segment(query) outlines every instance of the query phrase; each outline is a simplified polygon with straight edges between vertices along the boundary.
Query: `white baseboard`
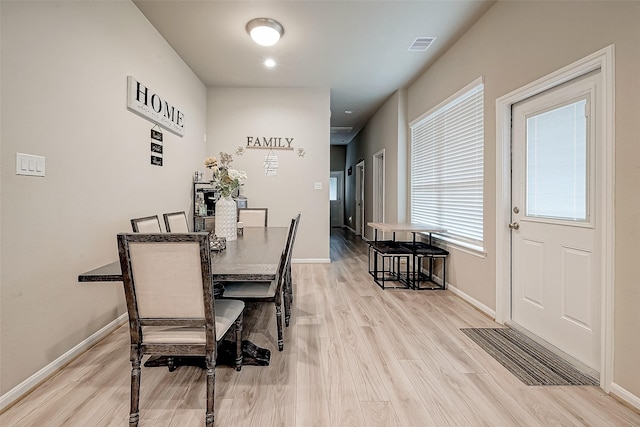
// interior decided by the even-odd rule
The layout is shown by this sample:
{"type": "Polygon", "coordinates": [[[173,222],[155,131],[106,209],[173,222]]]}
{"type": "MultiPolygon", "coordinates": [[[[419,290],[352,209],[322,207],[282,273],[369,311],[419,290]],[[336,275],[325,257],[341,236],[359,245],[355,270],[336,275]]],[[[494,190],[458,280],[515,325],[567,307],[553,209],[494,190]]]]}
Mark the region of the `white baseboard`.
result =
{"type": "Polygon", "coordinates": [[[355,229],[352,228],[346,225],[345,225],[342,227],[348,230],[352,233],[354,234],[356,233],[355,229]]]}
{"type": "Polygon", "coordinates": [[[609,393],[618,399],[628,404],[633,407],[640,412],[640,397],[637,396],[615,383],[610,384],[610,389],[609,393]]]}
{"type": "Polygon", "coordinates": [[[470,296],[459,289],[455,287],[448,284],[447,289],[472,305],[479,310],[488,315],[491,319],[495,319],[496,314],[494,310],[478,301],[470,296]]]}
{"type": "Polygon", "coordinates": [[[108,324],[68,351],[46,366],[0,397],[0,412],[42,383],[92,346],[128,320],[128,314],[124,313],[113,321],[108,324]]]}

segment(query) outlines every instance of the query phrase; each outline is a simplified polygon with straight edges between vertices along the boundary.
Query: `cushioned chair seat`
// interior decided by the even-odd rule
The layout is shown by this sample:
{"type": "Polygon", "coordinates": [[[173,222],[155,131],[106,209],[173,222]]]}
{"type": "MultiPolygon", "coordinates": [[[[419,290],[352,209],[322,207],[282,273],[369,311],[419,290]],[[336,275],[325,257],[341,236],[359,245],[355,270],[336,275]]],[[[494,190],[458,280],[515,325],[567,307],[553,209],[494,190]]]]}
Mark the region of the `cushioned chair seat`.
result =
{"type": "MultiPolygon", "coordinates": [[[[145,343],[198,344],[204,344],[206,341],[204,328],[180,327],[169,327],[143,326],[142,328],[145,343]]],[[[238,312],[243,310],[244,304],[242,301],[232,300],[215,300],[215,322],[216,332],[220,337],[224,336],[233,325],[238,316],[238,312]]]]}
{"type": "MultiPolygon", "coordinates": [[[[204,328],[172,327],[164,327],[144,326],[142,329],[145,343],[153,343],[157,344],[161,343],[174,344],[205,344],[206,341],[204,328]]],[[[216,328],[218,325],[216,321],[216,328]]]]}

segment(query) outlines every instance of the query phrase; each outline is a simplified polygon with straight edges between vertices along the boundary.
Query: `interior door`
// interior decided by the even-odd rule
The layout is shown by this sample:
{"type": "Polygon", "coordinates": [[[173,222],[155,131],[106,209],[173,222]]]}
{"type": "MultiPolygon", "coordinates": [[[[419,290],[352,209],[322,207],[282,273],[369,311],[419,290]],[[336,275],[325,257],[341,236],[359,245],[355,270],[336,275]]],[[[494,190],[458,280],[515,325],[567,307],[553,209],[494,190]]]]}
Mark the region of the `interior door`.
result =
{"type": "Polygon", "coordinates": [[[331,227],[341,227],[344,223],[344,206],[343,202],[344,194],[344,171],[332,171],[330,175],[330,215],[331,227]]]}
{"type": "Polygon", "coordinates": [[[513,110],[512,161],[512,221],[509,225],[512,235],[512,321],[595,370],[600,370],[600,290],[598,257],[601,251],[596,240],[596,185],[597,173],[595,169],[597,150],[595,106],[599,76],[596,72],[553,89],[515,105],[513,110]]]}

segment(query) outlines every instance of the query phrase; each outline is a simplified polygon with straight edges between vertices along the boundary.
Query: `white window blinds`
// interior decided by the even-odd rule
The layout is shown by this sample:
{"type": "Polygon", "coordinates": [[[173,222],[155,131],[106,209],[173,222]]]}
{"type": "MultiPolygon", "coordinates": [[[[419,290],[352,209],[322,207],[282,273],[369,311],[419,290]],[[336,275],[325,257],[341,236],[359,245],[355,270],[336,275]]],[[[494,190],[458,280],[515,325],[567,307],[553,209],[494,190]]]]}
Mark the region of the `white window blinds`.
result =
{"type": "Polygon", "coordinates": [[[447,232],[443,237],[448,240],[479,249],[483,249],[483,148],[484,142],[483,115],[483,82],[479,79],[442,104],[410,124],[411,132],[411,221],[415,223],[427,223],[445,228],[447,232]]]}

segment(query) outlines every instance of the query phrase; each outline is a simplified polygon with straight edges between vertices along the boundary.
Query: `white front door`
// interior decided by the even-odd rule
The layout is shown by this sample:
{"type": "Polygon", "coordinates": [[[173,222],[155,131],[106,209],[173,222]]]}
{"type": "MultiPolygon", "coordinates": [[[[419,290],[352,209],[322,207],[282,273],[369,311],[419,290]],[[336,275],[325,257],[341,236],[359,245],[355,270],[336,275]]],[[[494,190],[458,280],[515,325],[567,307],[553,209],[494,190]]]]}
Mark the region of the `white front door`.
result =
{"type": "Polygon", "coordinates": [[[512,160],[512,214],[510,227],[512,235],[512,321],[597,371],[600,369],[600,321],[601,291],[599,259],[602,254],[596,231],[596,198],[600,196],[596,190],[599,173],[595,168],[598,149],[596,104],[598,100],[599,73],[595,72],[513,105],[512,160]]]}
{"type": "Polygon", "coordinates": [[[331,227],[341,227],[344,223],[344,207],[343,203],[344,193],[344,171],[332,171],[330,174],[330,215],[331,227]]]}

